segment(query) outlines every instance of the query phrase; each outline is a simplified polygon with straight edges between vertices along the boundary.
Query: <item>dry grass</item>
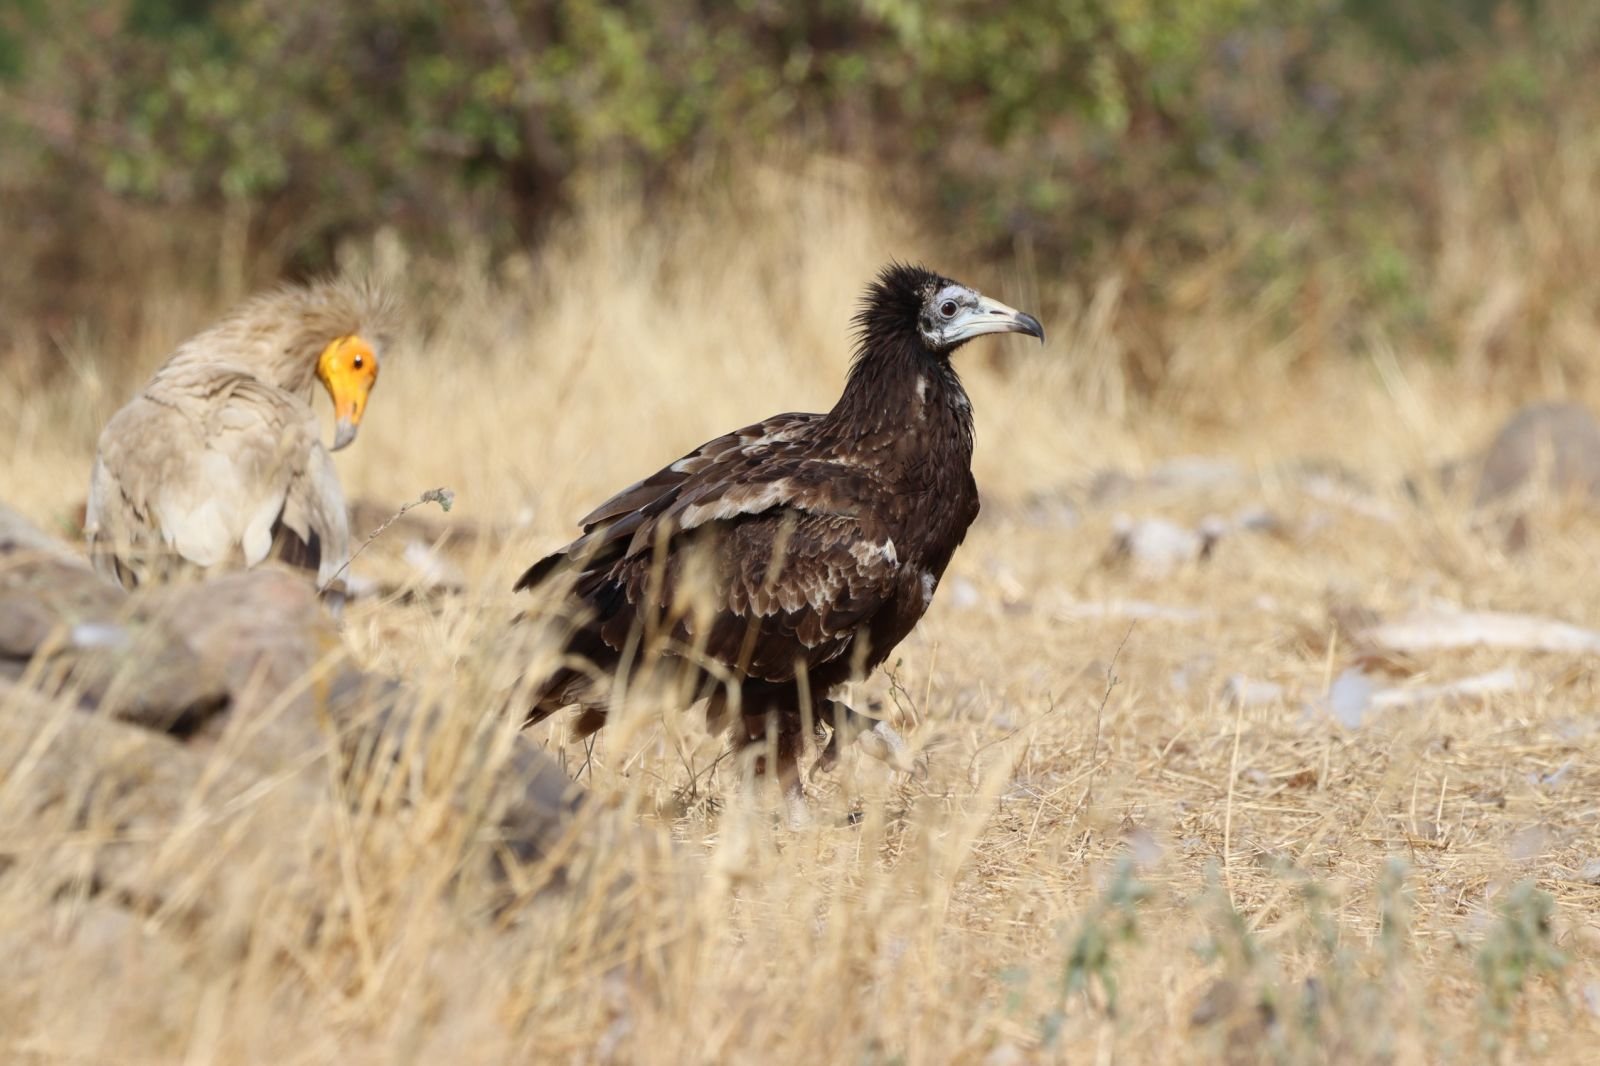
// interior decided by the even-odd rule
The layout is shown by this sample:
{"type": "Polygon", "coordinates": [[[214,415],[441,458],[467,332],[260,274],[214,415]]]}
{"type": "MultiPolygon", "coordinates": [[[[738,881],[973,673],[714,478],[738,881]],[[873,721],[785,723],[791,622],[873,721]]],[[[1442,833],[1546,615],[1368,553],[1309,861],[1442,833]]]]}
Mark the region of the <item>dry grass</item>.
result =
{"type": "MultiPolygon", "coordinates": [[[[1012,342],[962,353],[979,420],[978,478],[987,502],[929,617],[898,654],[893,678],[870,681],[932,760],[927,781],[908,781],[855,757],[816,790],[825,825],[798,833],[776,827],[688,716],[640,715],[565,757],[595,791],[680,841],[671,864],[616,887],[539,900],[491,922],[474,910],[472,885],[450,882],[449,813],[430,808],[397,827],[329,808],[324,826],[287,826],[262,816],[217,863],[240,864],[224,919],[193,923],[117,909],[82,892],[43,894],[28,870],[94,839],[92,832],[10,824],[0,847],[18,857],[0,884],[0,1059],[17,1062],[875,1062],[1582,1061],[1600,1033],[1600,890],[1578,873],[1600,855],[1600,720],[1593,660],[1474,652],[1400,663],[1404,677],[1443,680],[1515,660],[1539,678],[1531,692],[1394,711],[1353,732],[1310,710],[1351,657],[1329,616],[1330,599],[1393,613],[1426,599],[1541,613],[1597,628],[1594,521],[1556,514],[1529,555],[1513,560],[1467,530],[1460,512],[1409,509],[1394,487],[1402,475],[1478,443],[1511,407],[1489,373],[1422,364],[1374,339],[1370,360],[1251,358],[1260,333],[1194,295],[1194,329],[1170,391],[1142,405],[1121,387],[1108,290],[1081,296],[1009,267],[958,263],[847,168],[759,172],[759,194],[744,208],[689,206],[665,219],[601,197],[536,263],[415,262],[380,239],[366,254],[410,293],[419,325],[385,370],[360,442],[338,459],[352,493],[401,503],[438,484],[457,492],[456,520],[514,528],[505,543],[465,554],[466,596],[353,608],[346,631],[360,658],[428,686],[478,691],[497,663],[512,577],[605,493],[722,430],[783,409],[821,409],[836,395],[848,354],[847,319],[863,280],[888,256],[920,257],[1043,318],[1052,337],[1043,352],[1012,342]],[[1259,503],[1280,516],[1287,534],[1226,537],[1211,560],[1153,579],[1104,563],[1114,509],[1046,507],[1107,466],[1137,471],[1180,454],[1227,455],[1253,476],[1203,493],[1136,495],[1116,507],[1185,520],[1259,503]],[[1299,459],[1337,459],[1401,517],[1395,525],[1303,492],[1282,464],[1299,459]],[[1564,970],[1538,969],[1545,934],[1510,920],[1539,904],[1514,886],[1529,881],[1551,897],[1564,970]],[[1135,599],[1197,611],[1185,621],[1086,616],[1077,606],[1135,599]],[[1232,673],[1282,683],[1284,698],[1237,708],[1218,695],[1232,673]],[[304,848],[304,882],[288,893],[251,856],[304,848]],[[296,936],[309,906],[325,915],[317,936],[296,936]],[[853,806],[861,825],[834,825],[853,806]]],[[[0,483],[9,502],[58,528],[82,494],[96,429],[133,384],[103,377],[104,346],[84,344],[67,385],[46,395],[0,395],[0,483]]],[[[141,373],[212,311],[174,297],[136,345],[141,373]]]]}

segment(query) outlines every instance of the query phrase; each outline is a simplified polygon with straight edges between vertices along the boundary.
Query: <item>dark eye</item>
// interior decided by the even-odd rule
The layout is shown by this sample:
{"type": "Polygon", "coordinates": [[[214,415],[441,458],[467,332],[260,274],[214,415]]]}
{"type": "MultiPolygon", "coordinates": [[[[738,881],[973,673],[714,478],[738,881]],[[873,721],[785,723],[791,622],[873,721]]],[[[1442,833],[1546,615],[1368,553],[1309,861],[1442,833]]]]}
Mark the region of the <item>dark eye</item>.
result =
{"type": "Polygon", "coordinates": [[[353,360],[353,367],[358,370],[364,367],[364,357],[358,353],[353,360]]]}
{"type": "Polygon", "coordinates": [[[947,300],[941,305],[940,310],[942,315],[947,318],[951,317],[956,313],[958,306],[956,302],[952,300],[947,300]]]}

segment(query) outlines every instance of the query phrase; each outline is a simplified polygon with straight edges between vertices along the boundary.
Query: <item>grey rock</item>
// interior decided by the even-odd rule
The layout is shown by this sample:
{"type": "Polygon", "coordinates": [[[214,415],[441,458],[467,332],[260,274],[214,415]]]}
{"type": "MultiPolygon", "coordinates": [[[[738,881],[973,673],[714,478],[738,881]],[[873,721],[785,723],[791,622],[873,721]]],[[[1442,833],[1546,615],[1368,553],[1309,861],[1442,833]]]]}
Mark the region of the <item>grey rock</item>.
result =
{"type": "Polygon", "coordinates": [[[1285,690],[1283,685],[1273,682],[1250,678],[1243,674],[1234,674],[1224,683],[1221,694],[1224,702],[1248,708],[1278,703],[1284,699],[1285,690]]]}
{"type": "MultiPolygon", "coordinates": [[[[338,630],[303,576],[268,567],[127,593],[98,579],[82,558],[43,537],[0,504],[0,529],[20,533],[0,543],[0,761],[29,753],[25,774],[0,764],[20,816],[56,820],[64,831],[94,826],[113,829],[88,859],[94,885],[139,904],[161,904],[190,867],[216,871],[222,897],[233,874],[219,854],[236,855],[240,883],[280,884],[306,854],[292,846],[329,809],[327,759],[336,758],[350,794],[407,796],[406,788],[370,790],[374,774],[436,772],[461,785],[456,809],[490,827],[476,852],[504,890],[503,905],[526,895],[529,869],[541,869],[537,886],[565,885],[576,867],[601,860],[606,843],[642,834],[592,803],[551,758],[521,733],[508,736],[493,716],[443,702],[458,696],[425,697],[399,682],[364,673],[347,660],[338,630]],[[468,735],[432,746],[454,761],[449,766],[419,767],[417,753],[398,760],[401,742],[440,728],[466,730],[468,735]],[[193,867],[165,850],[181,825],[193,867]],[[237,810],[240,815],[194,820],[197,799],[213,812],[237,810]],[[272,840],[273,847],[244,849],[250,841],[272,840]]],[[[62,856],[61,884],[82,882],[84,855],[62,856]]],[[[207,893],[195,893],[192,908],[208,907],[207,893]]]]}
{"type": "Polygon", "coordinates": [[[1473,499],[1474,506],[1486,507],[1532,484],[1542,473],[1545,485],[1556,492],[1578,491],[1590,499],[1600,503],[1600,423],[1586,407],[1573,403],[1540,403],[1521,408],[1502,426],[1484,455],[1473,499]]]}

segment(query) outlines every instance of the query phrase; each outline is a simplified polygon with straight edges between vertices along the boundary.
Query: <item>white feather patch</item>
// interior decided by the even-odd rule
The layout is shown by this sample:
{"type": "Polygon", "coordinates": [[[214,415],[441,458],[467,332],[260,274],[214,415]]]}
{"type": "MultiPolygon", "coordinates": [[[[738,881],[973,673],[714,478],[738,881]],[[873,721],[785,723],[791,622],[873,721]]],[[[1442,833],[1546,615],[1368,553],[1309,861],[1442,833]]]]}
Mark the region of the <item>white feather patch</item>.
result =
{"type": "Polygon", "coordinates": [[[791,493],[790,479],[782,478],[764,485],[759,491],[749,494],[726,495],[708,503],[691,505],[682,512],[681,528],[686,530],[698,527],[709,521],[723,520],[743,514],[756,514],[769,509],[783,502],[791,493]]]}
{"type": "Polygon", "coordinates": [[[887,538],[882,544],[873,544],[869,542],[861,542],[851,546],[850,553],[860,566],[866,566],[876,559],[881,560],[891,566],[898,566],[898,558],[896,549],[892,539],[887,538]]]}
{"type": "Polygon", "coordinates": [[[930,571],[924,571],[921,577],[921,588],[924,608],[931,604],[939,579],[930,571]]]}

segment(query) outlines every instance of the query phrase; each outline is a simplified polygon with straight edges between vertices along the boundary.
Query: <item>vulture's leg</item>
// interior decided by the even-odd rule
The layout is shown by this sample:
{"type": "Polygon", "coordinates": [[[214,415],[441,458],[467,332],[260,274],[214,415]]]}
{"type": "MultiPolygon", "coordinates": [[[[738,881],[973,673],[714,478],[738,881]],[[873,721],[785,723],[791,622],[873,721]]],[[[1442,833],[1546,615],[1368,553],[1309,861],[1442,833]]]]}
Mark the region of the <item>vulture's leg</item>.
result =
{"type": "Polygon", "coordinates": [[[824,717],[833,727],[832,734],[811,771],[813,779],[818,772],[832,771],[837,762],[841,737],[845,742],[856,741],[864,751],[898,771],[922,776],[926,775],[926,762],[912,752],[908,744],[887,721],[865,716],[840,700],[829,700],[824,703],[824,717]]]}
{"type": "Polygon", "coordinates": [[[804,746],[803,731],[797,728],[791,731],[780,731],[777,740],[777,774],[782,791],[787,821],[790,828],[797,829],[810,825],[814,821],[806,799],[799,767],[799,759],[804,746]]]}
{"type": "MultiPolygon", "coordinates": [[[[747,683],[742,694],[744,706],[741,714],[728,723],[732,741],[738,752],[756,746],[763,749],[754,760],[754,772],[757,779],[772,773],[776,776],[782,792],[786,819],[792,829],[803,827],[812,822],[799,770],[799,759],[805,744],[801,718],[787,705],[792,702],[792,690],[784,693],[789,700],[763,700],[761,690],[747,683]]],[[[708,720],[722,719],[726,708],[716,708],[717,701],[713,700],[714,715],[708,708],[708,720]]]]}
{"type": "Polygon", "coordinates": [[[607,708],[603,706],[596,707],[584,706],[574,720],[572,724],[572,735],[574,739],[585,739],[597,732],[606,724],[608,713],[607,708]]]}
{"type": "MultiPolygon", "coordinates": [[[[799,759],[804,746],[803,732],[794,716],[774,711],[770,716],[775,723],[772,750],[759,756],[756,762],[756,772],[759,777],[769,771],[767,763],[769,753],[775,758],[775,773],[782,792],[786,820],[790,828],[803,828],[813,821],[807,802],[799,769],[799,759]]],[[[765,728],[767,716],[745,719],[747,732],[754,728],[757,734],[749,741],[756,744],[766,744],[769,731],[765,728]]]]}

